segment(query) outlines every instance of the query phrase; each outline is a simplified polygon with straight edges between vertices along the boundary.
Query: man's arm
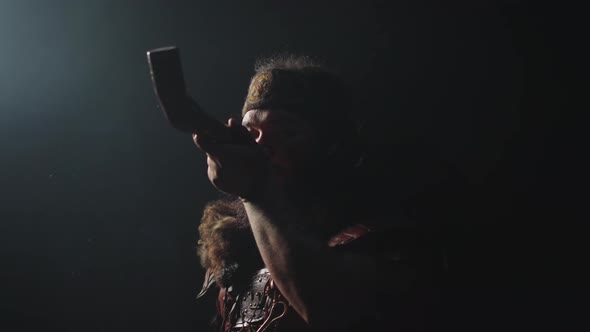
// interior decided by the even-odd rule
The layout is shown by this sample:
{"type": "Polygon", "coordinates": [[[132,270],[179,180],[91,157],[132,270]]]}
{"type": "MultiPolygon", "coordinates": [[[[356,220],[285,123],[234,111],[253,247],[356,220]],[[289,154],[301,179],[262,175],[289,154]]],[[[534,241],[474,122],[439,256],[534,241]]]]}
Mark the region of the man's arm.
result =
{"type": "Polygon", "coordinates": [[[258,145],[241,145],[219,144],[208,142],[201,137],[194,135],[195,144],[207,153],[208,175],[213,185],[221,191],[243,197],[243,201],[259,251],[279,290],[304,320],[313,327],[335,328],[359,321],[364,316],[370,316],[377,308],[378,297],[382,289],[395,293],[407,288],[412,278],[411,270],[400,265],[391,271],[378,271],[375,257],[333,250],[327,243],[302,226],[314,225],[314,217],[295,207],[286,197],[280,179],[274,177],[269,163],[258,145]]]}
{"type": "Polygon", "coordinates": [[[375,257],[337,251],[330,248],[325,242],[302,229],[298,224],[313,225],[313,217],[293,207],[280,191],[269,186],[255,201],[243,200],[259,251],[277,286],[293,307],[305,321],[313,327],[328,327],[332,328],[348,326],[352,323],[360,323],[363,317],[367,318],[377,310],[378,298],[380,288],[392,287],[400,291],[408,286],[411,279],[410,271],[401,269],[397,275],[386,274],[396,279],[384,280],[385,275],[380,275],[377,266],[375,257]]]}

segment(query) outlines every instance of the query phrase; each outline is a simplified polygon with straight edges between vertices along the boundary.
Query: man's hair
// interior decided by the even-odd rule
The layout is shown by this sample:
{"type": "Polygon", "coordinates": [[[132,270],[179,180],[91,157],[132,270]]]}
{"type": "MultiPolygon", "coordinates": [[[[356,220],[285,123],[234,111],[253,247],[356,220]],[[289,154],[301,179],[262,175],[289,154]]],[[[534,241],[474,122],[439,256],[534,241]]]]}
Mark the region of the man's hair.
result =
{"type": "MultiPolygon", "coordinates": [[[[289,110],[303,113],[307,111],[313,112],[314,118],[321,118],[325,115],[337,116],[350,122],[350,112],[354,102],[350,85],[341,74],[330,68],[322,61],[307,55],[283,52],[257,59],[254,66],[254,73],[251,83],[256,83],[256,79],[267,74],[266,85],[261,86],[251,84],[249,92],[255,90],[263,93],[262,100],[265,107],[269,102],[273,106],[277,104],[282,108],[289,110]],[[273,98],[272,102],[264,99],[273,98]]],[[[246,106],[250,106],[247,99],[246,106]]]]}
{"type": "Polygon", "coordinates": [[[321,145],[320,149],[327,148],[334,152],[326,162],[331,163],[337,163],[336,168],[348,165],[354,165],[361,157],[364,146],[361,140],[359,123],[353,120],[352,111],[356,102],[349,83],[344,77],[324,64],[319,59],[306,55],[284,52],[257,59],[254,67],[255,72],[251,80],[249,89],[242,113],[252,109],[281,109],[292,112],[308,119],[311,125],[316,129],[321,145]]]}
{"type": "Polygon", "coordinates": [[[262,57],[256,60],[254,68],[256,73],[268,71],[275,69],[290,70],[295,71],[302,70],[306,68],[315,68],[328,71],[327,67],[319,60],[313,58],[308,55],[304,55],[291,53],[279,53],[271,56],[262,57]]]}

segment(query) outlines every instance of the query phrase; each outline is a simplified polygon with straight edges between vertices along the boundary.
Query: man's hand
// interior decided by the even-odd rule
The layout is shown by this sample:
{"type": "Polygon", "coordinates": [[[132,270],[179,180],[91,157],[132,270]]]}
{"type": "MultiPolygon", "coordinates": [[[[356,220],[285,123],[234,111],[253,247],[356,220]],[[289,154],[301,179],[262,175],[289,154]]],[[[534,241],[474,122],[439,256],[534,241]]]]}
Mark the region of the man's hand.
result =
{"type": "MultiPolygon", "coordinates": [[[[198,147],[207,154],[208,176],[214,187],[223,192],[241,197],[247,199],[253,196],[264,187],[269,178],[271,169],[269,157],[258,144],[221,144],[211,141],[208,137],[201,135],[193,134],[193,140],[198,147]]],[[[228,121],[228,126],[234,130],[247,130],[236,120],[231,117],[228,121]]]]}

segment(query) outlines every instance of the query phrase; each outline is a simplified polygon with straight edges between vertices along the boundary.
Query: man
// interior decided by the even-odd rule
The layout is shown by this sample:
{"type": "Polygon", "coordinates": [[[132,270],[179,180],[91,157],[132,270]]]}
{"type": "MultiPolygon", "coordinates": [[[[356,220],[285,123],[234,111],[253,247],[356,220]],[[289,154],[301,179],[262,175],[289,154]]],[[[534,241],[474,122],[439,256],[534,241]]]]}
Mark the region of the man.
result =
{"type": "Polygon", "coordinates": [[[196,145],[207,154],[208,176],[214,186],[229,197],[207,205],[201,222],[199,255],[207,272],[203,292],[216,282],[220,289],[218,309],[220,315],[219,328],[226,331],[234,330],[299,329],[333,330],[404,329],[420,330],[423,323],[421,296],[416,290],[423,283],[420,251],[399,245],[405,240],[397,233],[384,232],[395,220],[371,218],[362,198],[370,195],[362,190],[362,145],[351,117],[353,109],[352,94],[340,77],[303,57],[288,56],[272,59],[258,66],[251,82],[242,112],[242,121],[231,118],[227,126],[250,132],[253,144],[218,144],[198,135],[193,136],[196,145]]]}

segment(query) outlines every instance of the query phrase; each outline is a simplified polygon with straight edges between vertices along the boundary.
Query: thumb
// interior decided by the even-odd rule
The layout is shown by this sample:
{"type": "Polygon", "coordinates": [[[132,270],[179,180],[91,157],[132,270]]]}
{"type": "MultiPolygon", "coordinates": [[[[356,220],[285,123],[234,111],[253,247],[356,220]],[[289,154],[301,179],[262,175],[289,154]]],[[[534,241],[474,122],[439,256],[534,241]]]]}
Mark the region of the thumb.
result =
{"type": "Polygon", "coordinates": [[[206,135],[199,135],[195,133],[192,134],[193,141],[197,146],[200,149],[205,152],[210,152],[213,148],[213,142],[209,139],[208,139],[206,135]]]}

